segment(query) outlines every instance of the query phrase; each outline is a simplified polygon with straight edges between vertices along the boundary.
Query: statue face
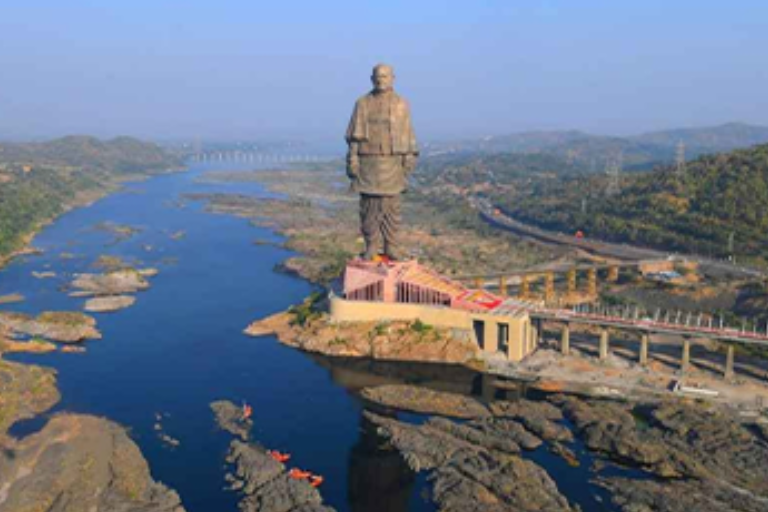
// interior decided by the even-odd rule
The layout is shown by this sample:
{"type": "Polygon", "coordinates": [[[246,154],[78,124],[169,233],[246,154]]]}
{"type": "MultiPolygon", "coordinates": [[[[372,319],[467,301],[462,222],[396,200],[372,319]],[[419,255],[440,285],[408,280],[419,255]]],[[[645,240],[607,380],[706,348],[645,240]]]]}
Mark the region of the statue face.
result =
{"type": "Polygon", "coordinates": [[[380,66],[375,68],[371,79],[374,86],[374,90],[377,92],[383,92],[392,90],[394,82],[394,74],[392,69],[386,66],[380,66]]]}

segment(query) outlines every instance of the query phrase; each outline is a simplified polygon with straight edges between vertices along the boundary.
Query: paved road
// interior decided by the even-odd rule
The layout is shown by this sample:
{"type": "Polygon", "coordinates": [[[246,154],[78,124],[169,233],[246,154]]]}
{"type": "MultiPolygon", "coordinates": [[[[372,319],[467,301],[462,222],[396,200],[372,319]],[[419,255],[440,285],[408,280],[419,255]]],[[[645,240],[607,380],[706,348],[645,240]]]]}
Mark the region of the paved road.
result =
{"type": "Polygon", "coordinates": [[[495,207],[489,202],[482,200],[476,200],[472,203],[478,210],[482,218],[492,225],[525,237],[551,244],[575,247],[594,255],[626,261],[653,260],[672,258],[684,258],[690,261],[695,261],[708,270],[749,278],[767,279],[768,275],[765,270],[736,265],[730,262],[711,259],[695,255],[682,255],[632,246],[624,244],[610,243],[588,238],[577,238],[571,235],[549,231],[518,221],[495,207]]]}

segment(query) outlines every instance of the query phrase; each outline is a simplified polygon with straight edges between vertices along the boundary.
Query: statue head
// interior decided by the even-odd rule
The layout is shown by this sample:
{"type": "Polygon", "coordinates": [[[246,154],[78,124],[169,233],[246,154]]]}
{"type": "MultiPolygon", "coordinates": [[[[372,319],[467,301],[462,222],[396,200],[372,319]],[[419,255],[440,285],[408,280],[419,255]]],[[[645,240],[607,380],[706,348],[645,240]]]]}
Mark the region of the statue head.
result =
{"type": "Polygon", "coordinates": [[[384,64],[378,64],[373,69],[371,78],[375,92],[381,92],[392,91],[395,77],[394,72],[391,66],[384,64]]]}

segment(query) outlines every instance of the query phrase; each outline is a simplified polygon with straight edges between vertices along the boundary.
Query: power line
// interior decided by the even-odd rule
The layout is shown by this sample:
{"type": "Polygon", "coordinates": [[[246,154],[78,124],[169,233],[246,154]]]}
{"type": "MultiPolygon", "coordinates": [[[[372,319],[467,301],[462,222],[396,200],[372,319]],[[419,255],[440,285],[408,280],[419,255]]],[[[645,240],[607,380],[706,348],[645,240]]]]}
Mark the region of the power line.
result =
{"type": "Polygon", "coordinates": [[[609,159],[606,165],[606,173],[608,177],[608,184],[606,190],[606,195],[610,197],[618,195],[621,193],[621,175],[623,167],[623,152],[620,151],[616,157],[612,159],[609,159]]]}

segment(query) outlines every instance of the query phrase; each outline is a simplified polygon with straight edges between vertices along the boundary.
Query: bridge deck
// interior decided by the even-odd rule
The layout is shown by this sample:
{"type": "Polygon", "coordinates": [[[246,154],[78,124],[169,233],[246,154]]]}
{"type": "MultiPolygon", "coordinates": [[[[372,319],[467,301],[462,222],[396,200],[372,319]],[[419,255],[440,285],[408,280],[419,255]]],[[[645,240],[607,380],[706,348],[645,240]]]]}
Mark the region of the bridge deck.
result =
{"type": "Polygon", "coordinates": [[[538,309],[529,311],[530,316],[535,319],[575,323],[642,331],[647,332],[695,337],[757,345],[768,346],[768,332],[756,331],[745,331],[733,328],[721,328],[680,324],[641,319],[636,320],[632,319],[588,313],[575,312],[568,310],[553,310],[538,309]]]}

